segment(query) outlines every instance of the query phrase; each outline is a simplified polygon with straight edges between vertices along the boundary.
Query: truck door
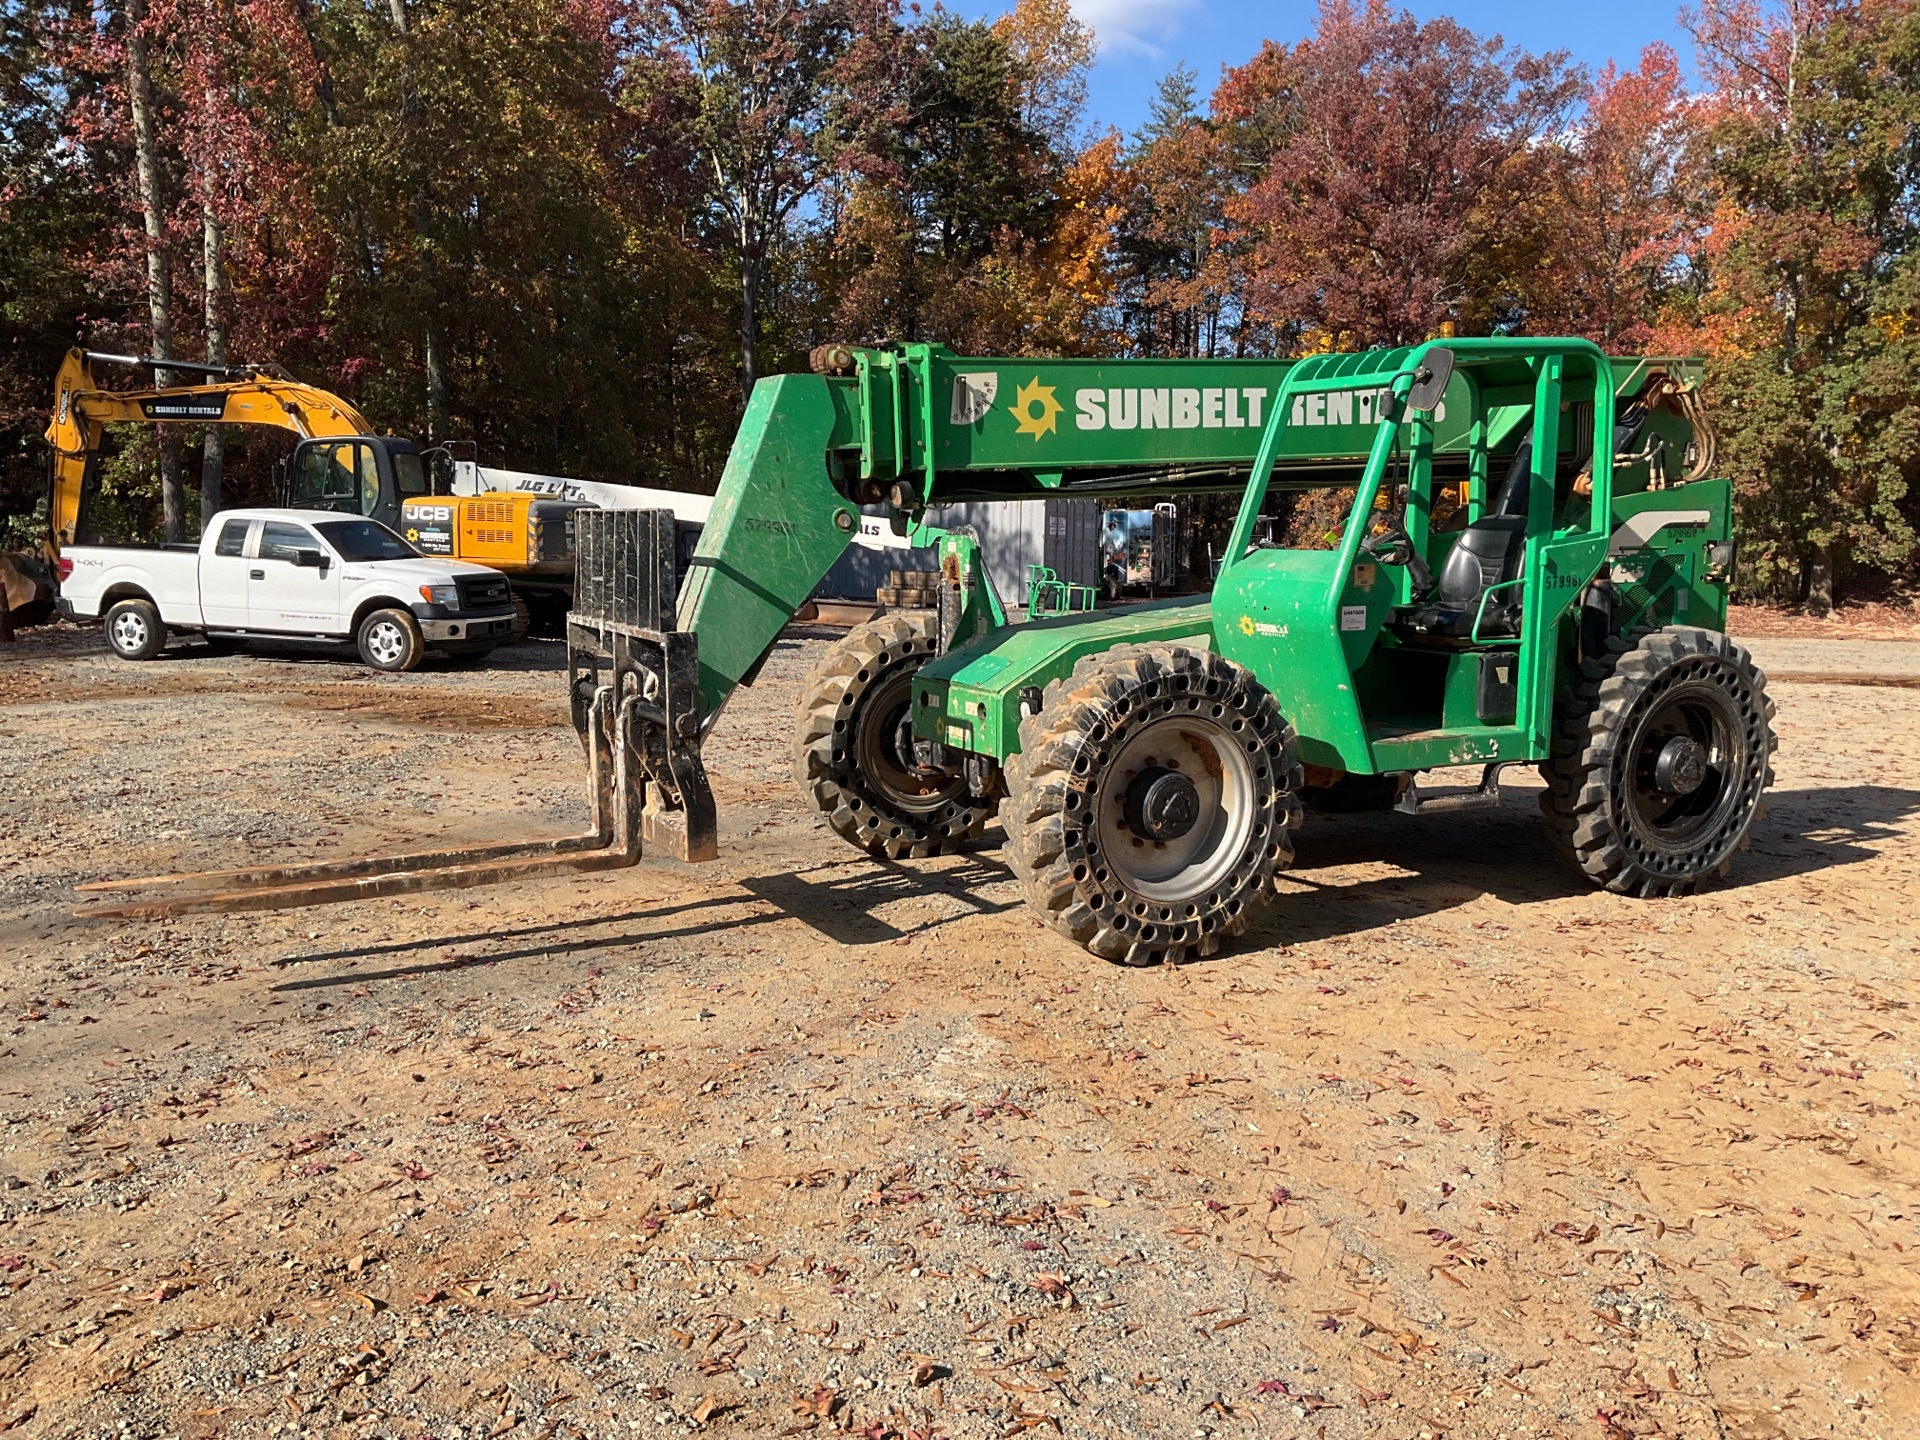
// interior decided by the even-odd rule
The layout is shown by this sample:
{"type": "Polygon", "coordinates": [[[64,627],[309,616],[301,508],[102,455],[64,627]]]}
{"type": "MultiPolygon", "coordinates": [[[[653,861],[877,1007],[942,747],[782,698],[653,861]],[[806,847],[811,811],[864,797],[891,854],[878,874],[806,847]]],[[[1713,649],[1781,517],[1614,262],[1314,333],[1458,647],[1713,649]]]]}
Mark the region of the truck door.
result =
{"type": "Polygon", "coordinates": [[[347,625],[340,611],[342,565],[308,526],[284,521],[269,520],[262,522],[255,560],[249,570],[248,629],[294,634],[345,634],[347,625]]]}
{"type": "Polygon", "coordinates": [[[259,563],[246,557],[248,535],[257,522],[243,518],[230,518],[218,522],[220,527],[218,537],[211,552],[203,552],[199,568],[199,590],[203,621],[210,628],[247,628],[248,622],[249,570],[259,568],[259,563]]]}

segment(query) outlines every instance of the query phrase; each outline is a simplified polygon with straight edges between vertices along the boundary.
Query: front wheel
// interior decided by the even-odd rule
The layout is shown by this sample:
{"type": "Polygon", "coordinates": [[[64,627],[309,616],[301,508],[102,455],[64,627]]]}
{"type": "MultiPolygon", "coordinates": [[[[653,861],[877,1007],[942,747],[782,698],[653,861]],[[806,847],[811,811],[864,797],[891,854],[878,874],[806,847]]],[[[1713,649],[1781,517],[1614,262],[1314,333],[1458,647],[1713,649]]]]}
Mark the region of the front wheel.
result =
{"type": "Polygon", "coordinates": [[[145,599],[125,599],[112,605],[104,618],[105,630],[111,647],[121,658],[137,661],[151,660],[160,654],[167,641],[168,631],[153,603],[145,599]]]}
{"type": "Polygon", "coordinates": [[[1140,966],[1214,953],[1223,939],[1243,933],[1253,907],[1271,898],[1275,874],[1292,862],[1301,775],[1293,732],[1270,693],[1245,670],[1210,652],[1156,644],[1083,658],[1068,678],[1048,685],[1039,713],[1022,722],[1020,752],[1007,763],[1009,794],[1000,810],[1009,860],[1033,908],[1055,929],[1101,957],[1140,966]]]}
{"type": "Polygon", "coordinates": [[[911,712],[914,675],[938,649],[927,617],[888,615],[860,626],[828,649],[801,697],[794,774],[805,796],[837,834],[859,848],[894,859],[944,854],[979,835],[992,812],[992,802],[972,796],[964,777],[915,773],[911,712]]]}
{"type": "Polygon", "coordinates": [[[1563,702],[1549,760],[1541,767],[1548,786],[1541,804],[1559,839],[1585,874],[1610,891],[1651,897],[1691,893],[1706,877],[1726,874],[1733,852],[1746,848],[1752,823],[1762,814],[1764,790],[1773,782],[1774,710],[1763,675],[1745,650],[1717,632],[1670,626],[1620,643],[1586,662],[1579,687],[1563,702]]]}
{"type": "Polygon", "coordinates": [[[417,622],[409,612],[398,608],[387,608],[374,611],[365,617],[358,628],[356,639],[358,653],[365,664],[385,672],[402,672],[417,669],[425,655],[425,642],[417,622]]]}

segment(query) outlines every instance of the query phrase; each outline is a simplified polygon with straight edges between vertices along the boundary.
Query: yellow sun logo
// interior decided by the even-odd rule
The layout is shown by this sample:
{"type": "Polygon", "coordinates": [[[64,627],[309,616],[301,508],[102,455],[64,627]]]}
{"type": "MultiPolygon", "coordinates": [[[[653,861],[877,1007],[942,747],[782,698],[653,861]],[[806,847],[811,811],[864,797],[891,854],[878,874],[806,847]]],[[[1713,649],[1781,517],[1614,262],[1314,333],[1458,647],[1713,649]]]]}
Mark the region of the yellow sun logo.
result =
{"type": "Polygon", "coordinates": [[[1040,384],[1037,375],[1018,390],[1015,403],[1008,408],[1016,418],[1016,429],[1018,434],[1031,434],[1037,441],[1041,436],[1057,431],[1057,418],[1063,408],[1057,401],[1054,387],[1040,384]]]}
{"type": "Polygon", "coordinates": [[[1251,637],[1255,632],[1255,625],[1250,616],[1243,616],[1239,623],[1239,627],[1244,635],[1251,637]]]}

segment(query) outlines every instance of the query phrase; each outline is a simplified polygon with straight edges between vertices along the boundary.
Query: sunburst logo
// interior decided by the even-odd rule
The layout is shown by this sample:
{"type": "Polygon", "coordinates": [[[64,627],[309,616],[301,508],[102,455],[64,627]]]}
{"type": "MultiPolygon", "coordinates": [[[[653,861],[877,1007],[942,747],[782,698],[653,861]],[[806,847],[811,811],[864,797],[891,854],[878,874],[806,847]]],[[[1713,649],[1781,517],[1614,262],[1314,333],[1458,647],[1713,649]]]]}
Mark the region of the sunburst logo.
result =
{"type": "Polygon", "coordinates": [[[1255,623],[1250,616],[1243,615],[1239,623],[1242,633],[1250,637],[1255,634],[1255,623]]]}
{"type": "Polygon", "coordinates": [[[1040,384],[1037,375],[1017,391],[1015,403],[1008,408],[1016,419],[1016,433],[1032,435],[1037,440],[1046,434],[1056,432],[1057,418],[1063,408],[1056,399],[1055,387],[1040,384]]]}

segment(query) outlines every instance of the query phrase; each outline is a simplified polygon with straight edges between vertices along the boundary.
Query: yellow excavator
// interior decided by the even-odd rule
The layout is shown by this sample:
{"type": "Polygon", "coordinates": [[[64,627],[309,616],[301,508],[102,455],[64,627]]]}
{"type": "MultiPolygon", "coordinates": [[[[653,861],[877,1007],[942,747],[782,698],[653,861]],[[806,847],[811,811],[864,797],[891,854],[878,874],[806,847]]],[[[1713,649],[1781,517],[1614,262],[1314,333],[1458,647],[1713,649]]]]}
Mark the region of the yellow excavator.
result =
{"type": "Polygon", "coordinates": [[[580,503],[520,492],[494,492],[464,496],[434,494],[429,452],[401,436],[379,436],[348,401],[268,366],[225,366],[106,353],[69,349],[57,373],[52,421],[45,433],[53,451],[47,553],[57,563],[61,546],[95,540],[89,513],[98,491],[101,448],[106,425],[116,423],[255,425],[292,431],[300,440],[285,465],[280,501],[288,506],[368,516],[403,534],[423,553],[489,566],[512,576],[517,591],[566,592],[573,578],[572,516],[580,503]],[[119,391],[100,387],[93,374],[96,363],[197,375],[200,383],[119,391]]]}

